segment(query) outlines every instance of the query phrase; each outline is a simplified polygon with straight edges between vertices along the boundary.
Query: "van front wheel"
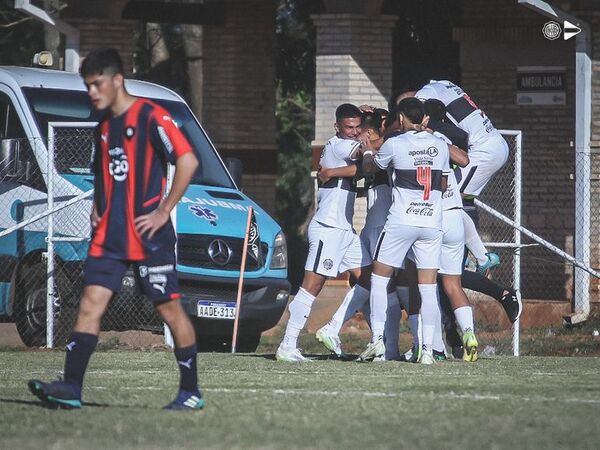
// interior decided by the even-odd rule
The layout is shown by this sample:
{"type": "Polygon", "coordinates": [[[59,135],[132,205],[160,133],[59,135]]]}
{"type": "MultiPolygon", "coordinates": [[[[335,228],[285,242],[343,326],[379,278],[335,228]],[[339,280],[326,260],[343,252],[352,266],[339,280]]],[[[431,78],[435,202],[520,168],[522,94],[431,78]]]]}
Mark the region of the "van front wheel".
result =
{"type": "Polygon", "coordinates": [[[24,344],[30,347],[39,346],[44,346],[46,343],[46,300],[47,296],[46,281],[46,265],[40,260],[22,268],[17,282],[14,309],[13,313],[15,319],[17,330],[24,344]]]}

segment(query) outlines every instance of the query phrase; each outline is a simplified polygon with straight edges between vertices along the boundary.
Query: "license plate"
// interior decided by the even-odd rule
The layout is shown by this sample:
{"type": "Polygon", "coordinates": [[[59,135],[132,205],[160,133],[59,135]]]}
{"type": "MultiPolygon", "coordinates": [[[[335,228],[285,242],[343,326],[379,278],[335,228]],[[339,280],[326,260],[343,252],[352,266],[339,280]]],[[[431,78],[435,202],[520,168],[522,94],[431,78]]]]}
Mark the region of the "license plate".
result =
{"type": "Polygon", "coordinates": [[[197,303],[197,316],[202,317],[216,319],[232,320],[235,318],[236,310],[236,304],[232,302],[221,302],[198,300],[197,303]]]}

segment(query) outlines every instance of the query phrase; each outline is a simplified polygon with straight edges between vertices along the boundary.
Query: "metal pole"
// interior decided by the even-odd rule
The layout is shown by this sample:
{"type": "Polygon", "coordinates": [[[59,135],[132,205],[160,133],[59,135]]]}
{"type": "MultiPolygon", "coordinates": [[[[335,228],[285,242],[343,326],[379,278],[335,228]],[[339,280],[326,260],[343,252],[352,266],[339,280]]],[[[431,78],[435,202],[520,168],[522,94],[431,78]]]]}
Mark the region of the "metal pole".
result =
{"type": "MultiPolygon", "coordinates": [[[[515,137],[515,142],[516,146],[515,153],[515,184],[514,199],[515,203],[514,212],[515,221],[516,225],[521,226],[521,216],[522,174],[522,134],[520,131],[515,137]]],[[[514,228],[514,240],[518,247],[515,253],[513,267],[513,288],[519,297],[521,294],[520,290],[521,272],[520,268],[521,260],[521,233],[518,228],[514,228]]],[[[519,356],[520,352],[520,319],[517,319],[513,325],[513,356],[519,356]]]]}
{"type": "MultiPolygon", "coordinates": [[[[170,164],[167,167],[167,182],[164,197],[166,197],[171,190],[175,171],[175,167],[170,164]]],[[[164,334],[164,338],[165,344],[171,348],[175,347],[174,339],[170,329],[165,322],[163,325],[164,334]]],[[[173,228],[177,237],[177,203],[171,212],[170,216],[173,228]]],[[[177,260],[177,244],[175,244],[175,248],[176,262],[177,260]]]]}
{"type": "MultiPolygon", "coordinates": [[[[54,334],[54,257],[53,228],[54,222],[52,214],[48,215],[47,242],[47,251],[46,255],[47,261],[47,284],[46,319],[46,344],[48,348],[53,348],[54,334]]],[[[54,208],[54,176],[53,172],[54,166],[54,153],[55,147],[54,126],[48,125],[48,149],[47,170],[48,190],[47,194],[48,210],[54,208]]]]}
{"type": "Polygon", "coordinates": [[[247,223],[246,224],[244,242],[242,252],[242,256],[239,281],[236,302],[236,307],[233,330],[231,353],[235,353],[236,351],[237,336],[239,324],[239,319],[241,315],[241,300],[243,292],[243,283],[245,267],[246,263],[248,242],[250,233],[251,221],[253,213],[253,208],[251,205],[248,209],[247,223]]]}

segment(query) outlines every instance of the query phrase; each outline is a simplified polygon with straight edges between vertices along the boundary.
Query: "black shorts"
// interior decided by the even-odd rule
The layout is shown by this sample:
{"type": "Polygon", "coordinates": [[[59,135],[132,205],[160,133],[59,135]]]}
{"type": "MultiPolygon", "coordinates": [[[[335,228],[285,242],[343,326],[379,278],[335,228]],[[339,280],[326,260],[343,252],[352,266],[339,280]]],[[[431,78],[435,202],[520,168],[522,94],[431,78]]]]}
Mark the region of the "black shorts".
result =
{"type": "Polygon", "coordinates": [[[160,250],[151,253],[147,258],[141,261],[131,261],[115,259],[104,257],[94,257],[88,256],[84,265],[84,286],[98,285],[116,292],[120,291],[123,277],[130,266],[133,266],[134,274],[138,285],[142,292],[154,303],[172,299],[180,298],[179,288],[176,271],[176,262],[174,250],[168,251],[160,250]]]}

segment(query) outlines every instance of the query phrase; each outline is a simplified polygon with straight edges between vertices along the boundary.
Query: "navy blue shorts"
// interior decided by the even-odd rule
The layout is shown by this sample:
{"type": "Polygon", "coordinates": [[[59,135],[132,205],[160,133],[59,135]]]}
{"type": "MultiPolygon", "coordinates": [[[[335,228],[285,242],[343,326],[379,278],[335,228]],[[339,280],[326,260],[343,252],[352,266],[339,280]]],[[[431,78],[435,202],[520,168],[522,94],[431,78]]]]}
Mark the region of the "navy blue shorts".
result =
{"type": "Polygon", "coordinates": [[[179,288],[176,271],[176,261],[174,251],[163,251],[150,252],[148,257],[141,261],[131,261],[115,259],[104,257],[87,257],[84,266],[84,286],[97,285],[107,288],[116,293],[120,291],[123,278],[129,267],[133,266],[134,274],[139,288],[153,303],[180,298],[179,288]]]}

